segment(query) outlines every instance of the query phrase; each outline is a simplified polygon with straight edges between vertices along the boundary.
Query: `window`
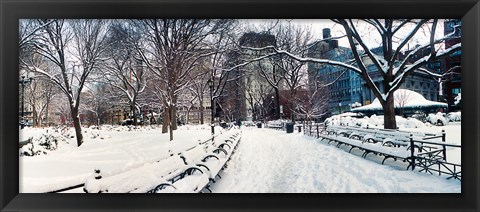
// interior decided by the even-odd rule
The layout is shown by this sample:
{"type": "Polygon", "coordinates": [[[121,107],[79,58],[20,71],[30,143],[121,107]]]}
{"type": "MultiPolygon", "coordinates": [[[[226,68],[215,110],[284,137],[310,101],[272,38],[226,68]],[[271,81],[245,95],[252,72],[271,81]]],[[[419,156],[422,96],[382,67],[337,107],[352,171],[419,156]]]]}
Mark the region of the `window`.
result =
{"type": "Polygon", "coordinates": [[[452,94],[457,95],[460,93],[461,93],[461,88],[453,88],[452,90],[452,94]]]}

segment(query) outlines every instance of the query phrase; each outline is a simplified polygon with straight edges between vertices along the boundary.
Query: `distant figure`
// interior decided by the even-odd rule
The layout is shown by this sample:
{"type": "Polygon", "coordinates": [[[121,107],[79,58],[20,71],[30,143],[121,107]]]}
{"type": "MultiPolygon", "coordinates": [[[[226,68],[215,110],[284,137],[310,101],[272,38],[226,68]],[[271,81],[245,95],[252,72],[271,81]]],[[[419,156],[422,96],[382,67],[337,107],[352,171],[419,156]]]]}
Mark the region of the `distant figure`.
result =
{"type": "Polygon", "coordinates": [[[237,124],[239,127],[240,129],[241,125],[241,121],[239,120],[237,120],[237,124]]]}

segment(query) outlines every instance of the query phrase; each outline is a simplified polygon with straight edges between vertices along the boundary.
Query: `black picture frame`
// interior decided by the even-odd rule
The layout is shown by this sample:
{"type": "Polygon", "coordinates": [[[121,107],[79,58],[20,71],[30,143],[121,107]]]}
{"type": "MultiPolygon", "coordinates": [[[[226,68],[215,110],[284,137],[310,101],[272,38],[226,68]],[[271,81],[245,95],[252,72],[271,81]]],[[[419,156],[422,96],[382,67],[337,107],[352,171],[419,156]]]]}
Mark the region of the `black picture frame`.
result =
{"type": "Polygon", "coordinates": [[[176,0],[153,1],[149,0],[122,0],[118,1],[108,0],[62,0],[0,0],[1,57],[0,62],[0,156],[0,211],[165,211],[169,210],[182,211],[268,211],[309,211],[313,210],[324,211],[478,211],[480,207],[478,202],[479,196],[479,113],[479,73],[480,5],[478,0],[391,0],[387,1],[375,0],[335,0],[294,1],[290,0],[262,0],[258,1],[244,0],[176,0]],[[18,147],[18,20],[24,18],[152,18],[162,18],[341,18],[462,18],[462,105],[463,109],[462,124],[462,194],[457,194],[169,194],[165,195],[141,194],[19,194],[18,147]]]}

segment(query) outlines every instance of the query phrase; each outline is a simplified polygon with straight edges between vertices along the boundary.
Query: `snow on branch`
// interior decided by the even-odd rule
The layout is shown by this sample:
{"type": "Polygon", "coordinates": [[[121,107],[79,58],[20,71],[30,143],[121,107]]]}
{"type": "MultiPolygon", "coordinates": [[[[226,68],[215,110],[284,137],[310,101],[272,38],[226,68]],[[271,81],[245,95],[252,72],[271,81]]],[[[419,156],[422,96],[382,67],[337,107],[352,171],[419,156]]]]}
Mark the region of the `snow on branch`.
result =
{"type": "Polygon", "coordinates": [[[286,55],[298,61],[303,62],[307,62],[324,63],[332,65],[344,67],[348,69],[352,70],[358,73],[362,73],[362,71],[358,68],[354,66],[341,62],[330,60],[314,58],[306,57],[302,57],[298,56],[286,51],[277,49],[273,46],[268,46],[260,48],[247,47],[243,46],[242,47],[242,48],[251,50],[256,51],[260,51],[267,50],[269,49],[274,51],[276,53],[271,53],[267,55],[257,58],[250,62],[254,62],[269,57],[280,54],[286,55]]]}
{"type": "MultiPolygon", "coordinates": [[[[445,50],[437,52],[437,53],[433,59],[431,54],[426,56],[425,56],[419,59],[412,64],[410,65],[405,65],[405,69],[398,74],[390,84],[392,86],[391,90],[395,90],[399,88],[403,82],[406,76],[411,72],[417,69],[426,64],[426,63],[436,58],[442,57],[450,54],[457,51],[461,49],[461,43],[458,43],[445,50]]],[[[423,71],[425,70],[420,70],[423,71]]],[[[436,75],[431,75],[434,76],[436,75]]]]}

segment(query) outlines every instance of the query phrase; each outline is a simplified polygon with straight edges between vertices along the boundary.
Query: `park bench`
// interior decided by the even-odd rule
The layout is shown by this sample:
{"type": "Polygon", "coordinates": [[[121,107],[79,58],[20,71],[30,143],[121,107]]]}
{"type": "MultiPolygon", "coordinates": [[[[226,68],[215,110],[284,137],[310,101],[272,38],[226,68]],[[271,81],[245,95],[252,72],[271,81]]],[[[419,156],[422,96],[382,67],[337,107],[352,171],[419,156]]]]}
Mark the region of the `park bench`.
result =
{"type": "Polygon", "coordinates": [[[447,179],[453,178],[461,181],[461,165],[446,161],[446,148],[461,148],[461,145],[446,143],[446,135],[444,130],[440,133],[435,134],[431,133],[413,132],[409,132],[397,130],[390,130],[371,128],[365,128],[349,126],[327,126],[319,125],[311,126],[306,130],[305,135],[314,136],[330,143],[335,142],[338,148],[343,145],[350,147],[349,154],[354,149],[358,149],[363,152],[362,157],[365,158],[370,154],[374,154],[383,157],[382,164],[388,159],[400,160],[408,163],[407,169],[414,169],[418,167],[419,172],[426,172],[432,174],[434,173],[451,175],[447,179]],[[414,146],[414,148],[409,147],[414,146]]]}
{"type": "MultiPolygon", "coordinates": [[[[364,142],[372,143],[376,143],[380,142],[385,146],[391,146],[396,147],[409,145],[409,140],[411,135],[416,139],[422,140],[423,139],[440,138],[440,136],[434,134],[430,134],[418,132],[410,132],[395,130],[382,129],[370,128],[366,128],[346,126],[334,126],[328,126],[326,131],[328,135],[336,135],[361,140],[364,142]]],[[[421,143],[417,143],[414,147],[420,150],[420,151],[424,149],[421,143]]]]}
{"type": "MultiPolygon", "coordinates": [[[[215,177],[222,178],[218,173],[226,167],[226,163],[230,160],[231,156],[236,148],[241,135],[238,131],[226,139],[212,139],[210,143],[206,143],[206,146],[202,147],[199,146],[183,153],[182,154],[187,164],[195,166],[202,170],[201,173],[206,175],[195,174],[189,174],[181,178],[181,180],[173,183],[171,187],[179,187],[187,191],[181,191],[177,189],[175,192],[199,192],[205,189],[210,191],[210,183],[215,183],[215,177]],[[200,185],[197,187],[192,187],[192,185],[200,185]],[[186,181],[190,184],[185,184],[186,181]],[[207,178],[203,177],[207,175],[207,178]],[[179,183],[182,186],[178,186],[179,183]]],[[[171,191],[170,187],[163,187],[168,190],[156,192],[169,192],[171,191]]]]}
{"type": "Polygon", "coordinates": [[[231,158],[231,156],[236,149],[239,141],[241,137],[241,133],[235,133],[227,139],[218,141],[213,145],[217,147],[213,149],[212,154],[208,155],[202,159],[202,163],[200,165],[207,167],[209,171],[210,175],[210,181],[214,183],[216,177],[222,178],[218,173],[225,168],[226,164],[231,158]]]}
{"type": "Polygon", "coordinates": [[[234,149],[240,138],[240,133],[237,132],[226,139],[215,138],[208,142],[201,142],[195,146],[179,153],[173,154],[166,158],[153,162],[144,164],[119,173],[108,176],[102,176],[99,170],[96,171],[95,176],[85,182],[84,191],[88,193],[102,193],[106,192],[119,193],[134,193],[185,192],[201,192],[204,188],[208,188],[209,184],[225,165],[234,149]],[[215,151],[221,149],[224,151],[215,151]]]}
{"type": "Polygon", "coordinates": [[[26,140],[22,141],[19,142],[19,148],[21,148],[26,145],[32,143],[32,139],[34,138],[31,137],[26,140]]]}
{"type": "Polygon", "coordinates": [[[175,155],[153,163],[145,164],[142,166],[107,177],[97,177],[87,180],[85,183],[84,191],[88,193],[102,193],[106,192],[119,193],[144,193],[156,188],[152,185],[167,184],[171,184],[178,180],[180,175],[183,178],[187,174],[193,173],[194,168],[185,164],[184,159],[179,155],[175,155]]]}
{"type": "Polygon", "coordinates": [[[267,123],[267,128],[271,128],[279,130],[283,129],[284,125],[283,123],[267,123]]]}
{"type": "MultiPolygon", "coordinates": [[[[320,135],[319,137],[325,140],[329,143],[333,141],[337,143],[336,146],[338,148],[343,145],[349,146],[351,148],[347,151],[350,153],[355,148],[363,151],[361,157],[366,158],[369,154],[373,154],[384,157],[382,164],[388,159],[391,158],[395,160],[399,160],[406,161],[411,157],[409,152],[406,147],[393,148],[384,146],[380,143],[372,143],[364,142],[361,140],[342,136],[320,135]]],[[[416,151],[414,154],[417,155],[416,151]]]]}

